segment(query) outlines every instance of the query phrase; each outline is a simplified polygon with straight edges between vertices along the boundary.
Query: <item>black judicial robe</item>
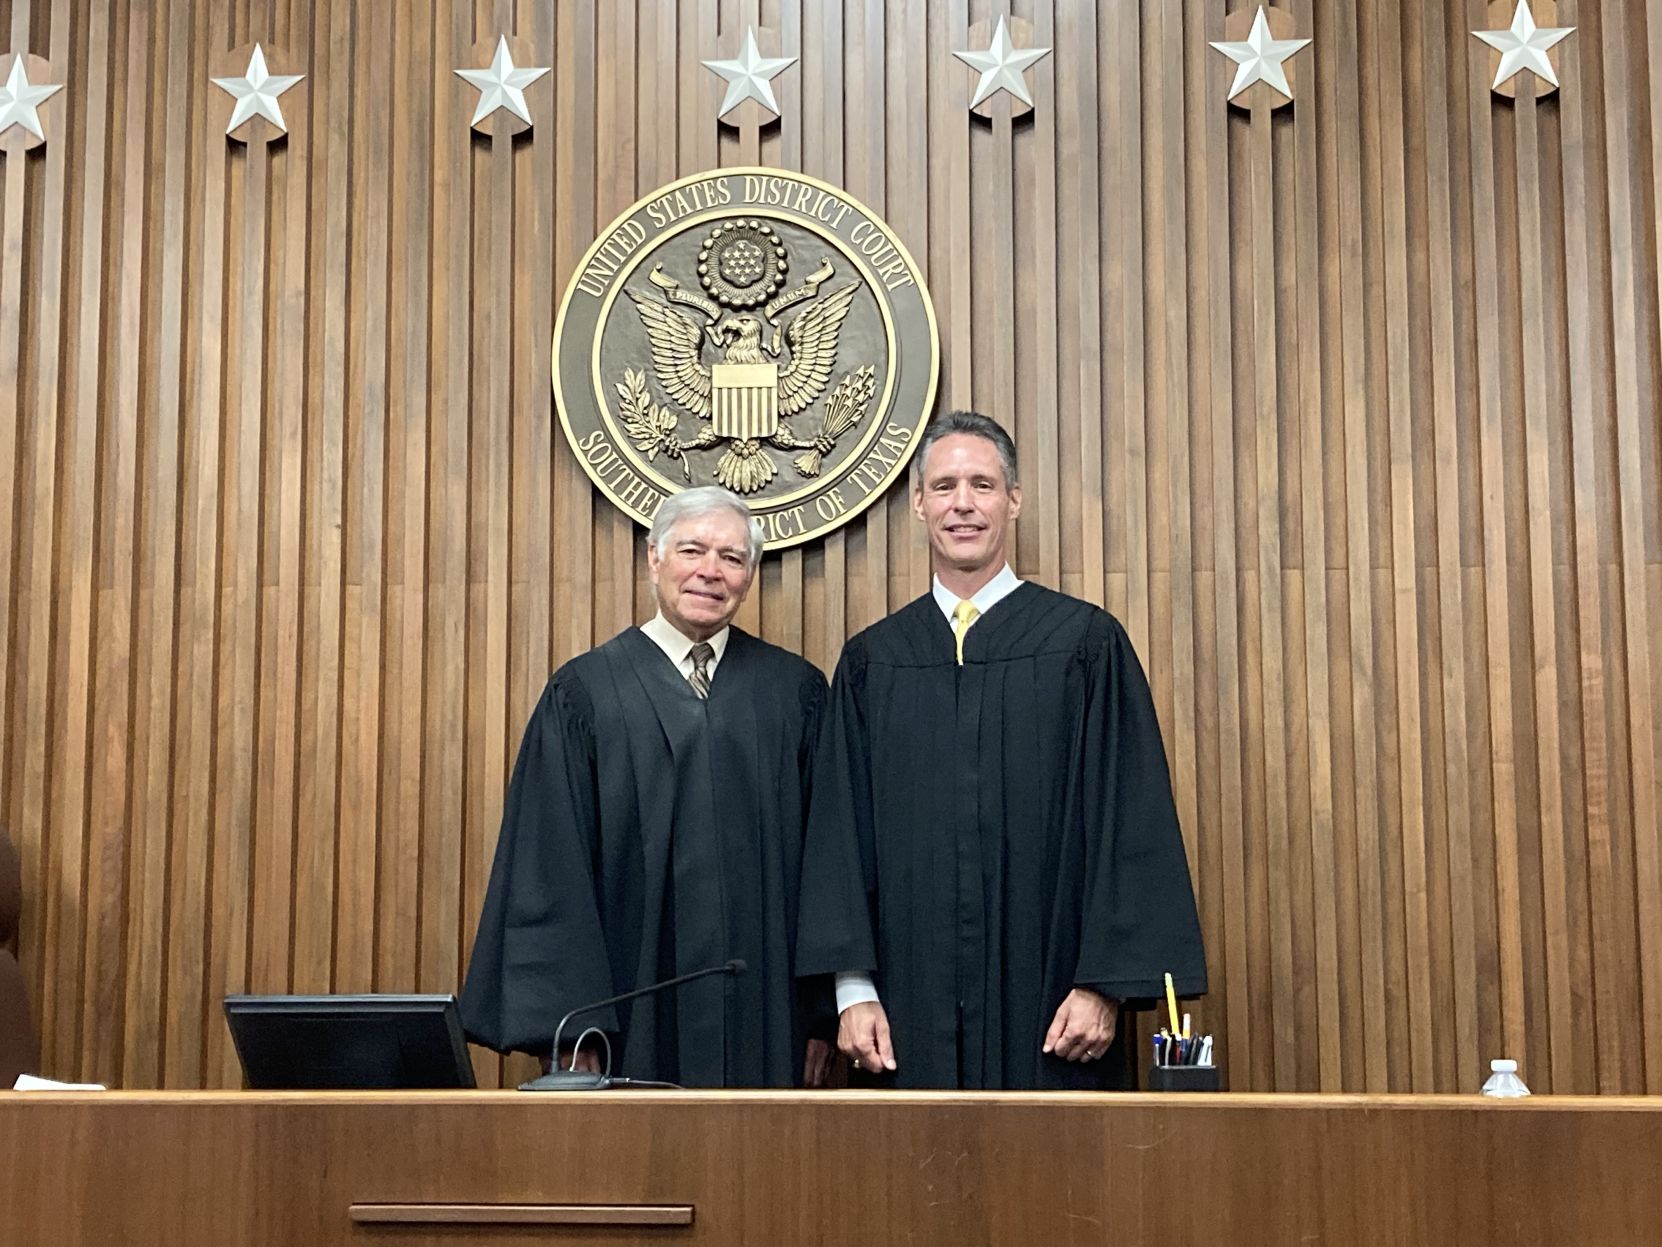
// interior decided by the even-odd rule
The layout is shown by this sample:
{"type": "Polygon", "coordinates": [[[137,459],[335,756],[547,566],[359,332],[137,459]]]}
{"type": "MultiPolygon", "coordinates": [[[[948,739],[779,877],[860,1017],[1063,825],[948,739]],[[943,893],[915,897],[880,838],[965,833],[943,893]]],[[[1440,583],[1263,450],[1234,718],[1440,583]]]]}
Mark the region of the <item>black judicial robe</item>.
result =
{"type": "Polygon", "coordinates": [[[1206,974],[1200,931],[1159,728],[1143,670],[1121,625],[1104,610],[1027,582],[986,612],[966,634],[964,666],[956,664],[953,630],[929,594],[850,640],[838,665],[819,753],[806,856],[797,969],[803,973],[871,970],[891,1026],[898,1071],[887,1080],[900,1087],[1097,1088],[1128,1085],[1124,1015],[1105,1058],[1076,1065],[1041,1053],[1043,1039],[1061,1002],[1077,984],[1136,1005],[1162,995],[1165,971],[1185,996],[1205,992],[1206,974]]]}
{"type": "MultiPolygon", "coordinates": [[[[706,699],[700,699],[661,649],[638,628],[631,628],[555,672],[529,722],[507,796],[498,847],[461,1001],[468,1038],[495,1049],[547,1055],[559,1017],[575,1006],[739,957],[749,966],[738,976],[717,976],[573,1020],[561,1041],[569,1044],[586,1025],[602,1026],[613,1039],[613,1074],[702,1086],[792,1086],[800,1081],[806,1035],[792,970],[809,768],[827,690],[823,674],[801,658],[733,628],[706,699]]],[[[825,980],[823,1010],[830,1023],[829,986],[825,980]]]]}

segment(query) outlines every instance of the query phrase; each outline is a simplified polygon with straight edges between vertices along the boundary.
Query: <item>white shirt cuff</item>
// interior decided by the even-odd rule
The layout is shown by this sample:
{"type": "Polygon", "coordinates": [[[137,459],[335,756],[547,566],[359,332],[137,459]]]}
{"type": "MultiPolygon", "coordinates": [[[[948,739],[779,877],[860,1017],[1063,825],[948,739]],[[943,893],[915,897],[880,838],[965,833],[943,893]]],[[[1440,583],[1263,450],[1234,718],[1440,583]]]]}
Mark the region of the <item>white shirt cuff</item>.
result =
{"type": "Polygon", "coordinates": [[[836,1003],[839,1015],[853,1005],[861,1003],[879,1003],[879,998],[872,976],[863,972],[837,972],[835,976],[836,1003]]]}

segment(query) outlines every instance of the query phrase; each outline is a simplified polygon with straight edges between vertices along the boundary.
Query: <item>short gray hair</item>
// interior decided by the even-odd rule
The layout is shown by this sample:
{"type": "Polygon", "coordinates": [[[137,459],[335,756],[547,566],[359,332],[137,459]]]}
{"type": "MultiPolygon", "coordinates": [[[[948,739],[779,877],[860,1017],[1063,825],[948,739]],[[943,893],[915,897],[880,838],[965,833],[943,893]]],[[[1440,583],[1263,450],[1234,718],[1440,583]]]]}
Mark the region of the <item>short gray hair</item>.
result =
{"type": "Polygon", "coordinates": [[[763,527],[752,514],[747,503],[736,494],[721,486],[707,486],[686,489],[665,498],[655,514],[647,539],[659,558],[663,559],[672,531],[680,522],[723,511],[734,513],[745,523],[749,567],[756,568],[762,555],[765,539],[763,527]]]}
{"type": "Polygon", "coordinates": [[[933,444],[953,434],[964,434],[983,438],[993,444],[1001,460],[1007,489],[1014,489],[1019,483],[1016,448],[1008,432],[995,420],[978,412],[966,410],[956,410],[933,420],[926,428],[913,459],[913,485],[922,487],[927,456],[933,444]]]}

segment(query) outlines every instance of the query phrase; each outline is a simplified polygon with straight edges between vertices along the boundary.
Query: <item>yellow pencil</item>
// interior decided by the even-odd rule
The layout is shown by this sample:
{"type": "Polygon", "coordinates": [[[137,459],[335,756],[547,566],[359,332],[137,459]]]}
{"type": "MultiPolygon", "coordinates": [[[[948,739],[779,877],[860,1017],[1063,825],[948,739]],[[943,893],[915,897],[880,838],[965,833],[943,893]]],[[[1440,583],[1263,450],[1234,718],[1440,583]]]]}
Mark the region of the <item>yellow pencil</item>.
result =
{"type": "Polygon", "coordinates": [[[1166,972],[1164,978],[1167,1001],[1171,1017],[1171,1029],[1174,1034],[1181,1034],[1181,1018],[1179,1014],[1173,979],[1170,972],[1166,972]]]}

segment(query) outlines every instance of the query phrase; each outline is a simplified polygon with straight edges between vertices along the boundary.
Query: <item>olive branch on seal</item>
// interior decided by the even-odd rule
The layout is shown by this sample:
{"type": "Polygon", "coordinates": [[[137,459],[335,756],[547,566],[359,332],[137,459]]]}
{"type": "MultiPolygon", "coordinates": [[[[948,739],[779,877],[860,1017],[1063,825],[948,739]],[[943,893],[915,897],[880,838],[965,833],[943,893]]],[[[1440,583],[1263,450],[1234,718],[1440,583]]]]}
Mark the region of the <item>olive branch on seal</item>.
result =
{"type": "Polygon", "coordinates": [[[615,387],[621,402],[620,412],[623,428],[637,450],[646,454],[650,462],[661,452],[669,459],[679,460],[684,479],[691,481],[690,468],[683,454],[685,448],[675,433],[678,425],[676,412],[652,402],[646,384],[644,370],[633,370],[625,368],[622,382],[615,387]]]}

